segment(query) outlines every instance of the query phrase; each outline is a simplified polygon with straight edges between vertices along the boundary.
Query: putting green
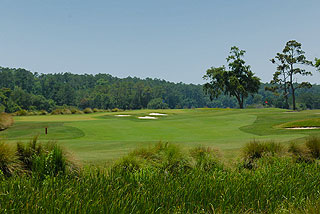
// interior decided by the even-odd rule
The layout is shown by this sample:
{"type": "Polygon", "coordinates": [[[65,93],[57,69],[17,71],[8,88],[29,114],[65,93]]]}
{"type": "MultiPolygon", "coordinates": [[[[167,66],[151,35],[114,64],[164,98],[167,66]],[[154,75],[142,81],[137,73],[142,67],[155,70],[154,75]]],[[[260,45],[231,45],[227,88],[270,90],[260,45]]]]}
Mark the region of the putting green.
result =
{"type": "Polygon", "coordinates": [[[0,132],[0,137],[11,142],[29,140],[32,136],[39,135],[39,140],[56,140],[75,154],[81,160],[93,162],[102,162],[111,160],[120,156],[135,148],[152,144],[161,141],[178,144],[186,148],[199,145],[210,146],[220,149],[231,156],[237,152],[246,143],[252,140],[274,140],[283,142],[287,142],[315,134],[320,134],[320,130],[288,130],[281,128],[281,124],[293,121],[299,120],[319,118],[319,110],[288,113],[284,110],[278,109],[248,109],[244,110],[236,109],[187,109],[185,110],[140,110],[112,113],[110,112],[80,115],[60,115],[15,117],[15,122],[14,126],[4,131],[0,132]],[[159,119],[137,119],[141,116],[146,116],[153,112],[168,114],[161,116],[153,116],[159,119]],[[44,134],[44,127],[48,127],[48,135],[44,134]],[[124,115],[132,115],[127,117],[120,117],[114,115],[124,115]]]}

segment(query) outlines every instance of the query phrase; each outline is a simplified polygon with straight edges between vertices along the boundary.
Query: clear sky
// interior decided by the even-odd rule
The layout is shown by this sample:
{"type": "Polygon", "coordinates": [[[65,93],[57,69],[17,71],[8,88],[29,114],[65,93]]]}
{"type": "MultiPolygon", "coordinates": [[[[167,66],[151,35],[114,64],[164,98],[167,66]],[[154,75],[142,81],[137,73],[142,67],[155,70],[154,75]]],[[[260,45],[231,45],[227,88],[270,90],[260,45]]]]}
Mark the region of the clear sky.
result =
{"type": "MultiPolygon", "coordinates": [[[[216,67],[223,65],[231,47],[235,45],[247,51],[245,59],[255,73],[265,82],[270,81],[275,68],[269,61],[276,53],[281,51],[288,40],[294,39],[301,43],[307,57],[312,60],[316,57],[320,58],[320,0],[171,0],[106,0],[102,1],[92,0],[0,0],[0,66],[9,67],[22,67],[34,72],[45,73],[63,72],[82,73],[107,73],[119,77],[136,76],[141,78],[152,77],[176,82],[195,83],[203,83],[202,77],[207,69],[212,66],[216,67]]],[[[306,79],[299,77],[297,81],[308,80],[314,83],[320,84],[320,76],[319,72],[313,77],[306,79]]]]}

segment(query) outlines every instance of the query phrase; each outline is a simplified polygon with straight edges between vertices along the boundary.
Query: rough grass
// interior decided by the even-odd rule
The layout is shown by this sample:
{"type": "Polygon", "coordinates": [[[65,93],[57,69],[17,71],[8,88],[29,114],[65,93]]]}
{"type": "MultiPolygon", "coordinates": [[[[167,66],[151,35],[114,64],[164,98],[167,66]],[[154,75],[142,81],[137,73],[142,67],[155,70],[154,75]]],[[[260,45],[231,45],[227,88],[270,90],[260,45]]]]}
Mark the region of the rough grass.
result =
{"type": "MultiPolygon", "coordinates": [[[[220,162],[216,151],[206,147],[195,147],[187,154],[174,145],[159,143],[153,147],[136,150],[115,163],[109,170],[101,169],[86,169],[76,176],[65,174],[54,175],[50,174],[40,180],[38,176],[13,176],[9,178],[2,179],[0,187],[0,212],[9,213],[161,213],[299,213],[319,213],[320,167],[318,163],[312,162],[297,162],[289,156],[267,155],[256,159],[256,168],[249,170],[245,168],[230,168],[225,166],[220,162]]],[[[271,151],[278,151],[276,144],[272,146],[262,144],[271,151]]]]}

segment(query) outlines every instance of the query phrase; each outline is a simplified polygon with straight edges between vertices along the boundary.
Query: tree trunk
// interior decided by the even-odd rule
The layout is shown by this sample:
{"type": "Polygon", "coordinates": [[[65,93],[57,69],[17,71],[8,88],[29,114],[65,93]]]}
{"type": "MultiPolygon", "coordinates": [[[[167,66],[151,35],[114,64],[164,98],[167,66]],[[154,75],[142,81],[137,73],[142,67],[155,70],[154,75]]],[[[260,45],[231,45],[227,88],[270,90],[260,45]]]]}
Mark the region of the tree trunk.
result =
{"type": "Polygon", "coordinates": [[[291,87],[292,91],[292,95],[293,105],[293,110],[296,110],[296,106],[295,95],[295,90],[293,84],[291,87]]]}
{"type": "Polygon", "coordinates": [[[241,94],[240,96],[236,96],[239,106],[240,109],[243,109],[243,97],[241,97],[241,94]]]}
{"type": "Polygon", "coordinates": [[[293,83],[293,66],[291,63],[290,81],[290,85],[292,93],[293,110],[296,110],[296,106],[295,95],[295,91],[293,83]]]}
{"type": "Polygon", "coordinates": [[[285,104],[285,108],[288,109],[289,109],[288,96],[288,91],[286,83],[285,86],[284,85],[285,88],[284,89],[285,93],[284,91],[285,104]]]}
{"type": "Polygon", "coordinates": [[[285,104],[285,108],[288,109],[289,109],[288,97],[289,89],[287,86],[287,79],[286,81],[287,77],[285,76],[285,72],[284,70],[282,71],[284,75],[284,92],[285,104]]]}

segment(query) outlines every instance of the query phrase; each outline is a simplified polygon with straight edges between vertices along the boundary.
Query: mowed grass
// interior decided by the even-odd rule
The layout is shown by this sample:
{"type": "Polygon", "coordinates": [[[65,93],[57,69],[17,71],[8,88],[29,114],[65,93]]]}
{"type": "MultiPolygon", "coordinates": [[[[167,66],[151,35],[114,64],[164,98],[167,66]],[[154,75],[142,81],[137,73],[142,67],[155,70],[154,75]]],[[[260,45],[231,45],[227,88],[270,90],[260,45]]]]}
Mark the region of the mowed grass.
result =
{"type": "Polygon", "coordinates": [[[320,118],[319,110],[296,112],[287,112],[286,110],[276,109],[187,109],[185,110],[138,110],[113,113],[109,112],[80,115],[60,115],[15,117],[15,122],[14,126],[4,131],[0,132],[0,137],[10,142],[23,141],[29,140],[33,135],[39,135],[39,139],[44,141],[51,140],[56,140],[70,151],[74,153],[80,160],[88,162],[101,163],[115,159],[126,154],[136,148],[150,146],[160,141],[177,144],[184,148],[188,149],[199,145],[208,146],[220,149],[227,157],[235,157],[243,145],[253,140],[259,140],[263,141],[272,140],[288,143],[290,141],[295,141],[310,135],[316,135],[320,134],[320,130],[287,130],[281,127],[282,124],[295,121],[320,118]],[[137,116],[145,116],[152,112],[165,113],[167,116],[158,116],[156,120],[138,119],[137,116]],[[119,114],[127,114],[131,117],[115,117],[119,114]],[[45,127],[48,127],[48,135],[43,134],[45,127]]]}

